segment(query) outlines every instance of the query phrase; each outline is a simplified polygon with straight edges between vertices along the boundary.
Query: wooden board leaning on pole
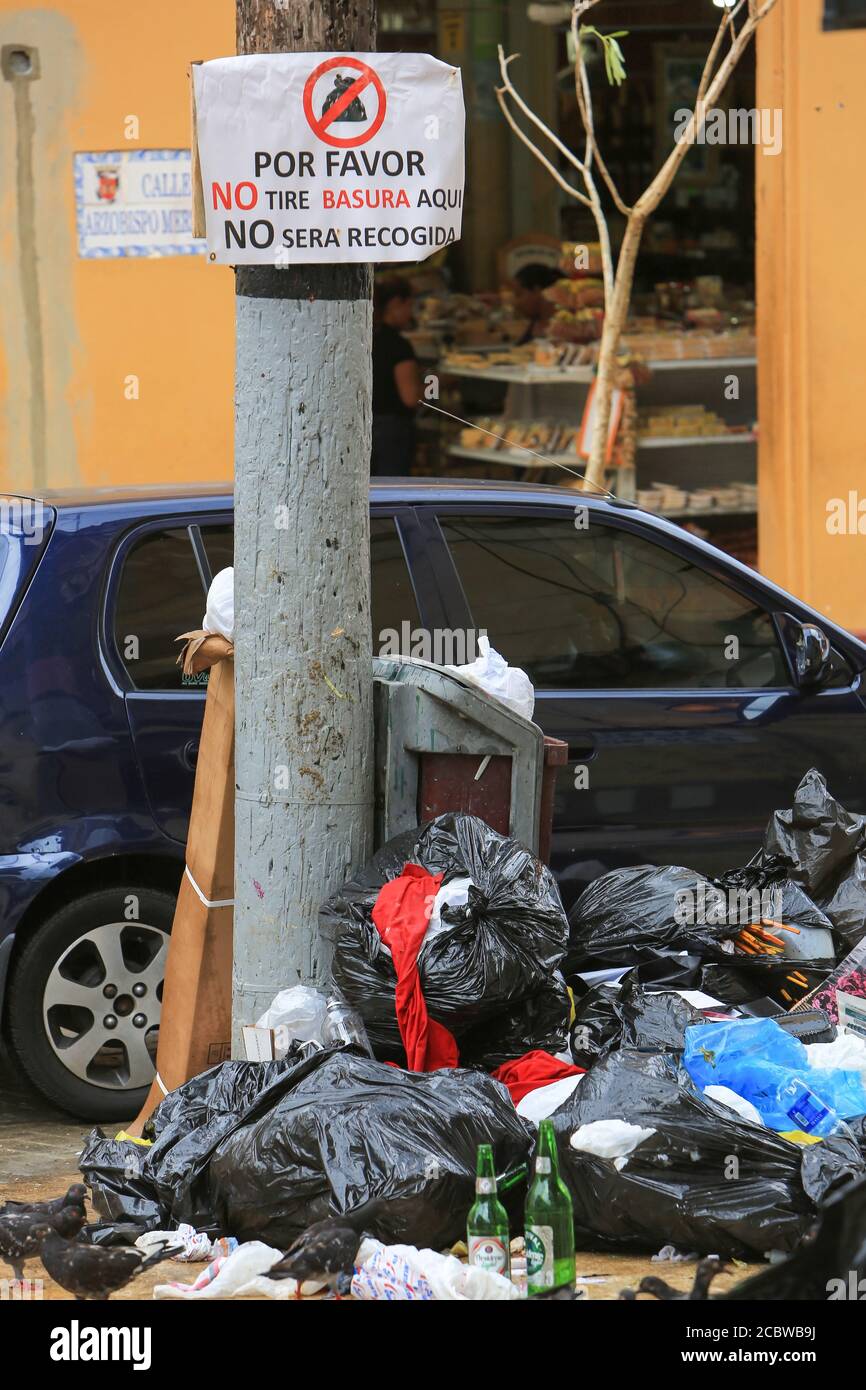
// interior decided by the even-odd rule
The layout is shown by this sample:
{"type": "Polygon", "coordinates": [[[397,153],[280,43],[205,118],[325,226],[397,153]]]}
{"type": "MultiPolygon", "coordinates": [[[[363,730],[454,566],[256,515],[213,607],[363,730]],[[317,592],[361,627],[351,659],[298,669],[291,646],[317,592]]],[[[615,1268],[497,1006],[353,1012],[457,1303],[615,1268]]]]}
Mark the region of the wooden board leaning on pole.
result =
{"type": "Polygon", "coordinates": [[[190,1078],[230,1056],[232,943],[234,883],[234,647],[226,638],[203,630],[182,635],[185,645],[179,659],[187,676],[210,670],[186,850],[186,867],[181,881],[167,959],[157,1057],[157,1074],[142,1110],[126,1132],[139,1137],[146,1121],[166,1093],[190,1078]]]}

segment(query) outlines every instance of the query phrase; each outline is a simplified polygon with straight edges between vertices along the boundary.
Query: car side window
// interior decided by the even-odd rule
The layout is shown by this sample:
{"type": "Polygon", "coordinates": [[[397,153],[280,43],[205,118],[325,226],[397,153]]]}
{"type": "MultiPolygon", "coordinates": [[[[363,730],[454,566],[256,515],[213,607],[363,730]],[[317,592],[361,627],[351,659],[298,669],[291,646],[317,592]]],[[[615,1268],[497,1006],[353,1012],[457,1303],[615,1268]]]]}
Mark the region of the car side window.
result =
{"type": "Polygon", "coordinates": [[[117,650],[132,683],[136,689],[146,691],[185,689],[181,668],[175,663],[179,649],[175,639],[182,633],[201,626],[205,603],[203,586],[187,531],[183,526],[147,533],[130,548],[123,565],[114,617],[114,633],[117,650]]]}
{"type": "Polygon", "coordinates": [[[409,623],[409,629],[420,627],[420,617],[409,572],[394,517],[375,517],[371,519],[370,538],[371,566],[371,619],[373,651],[376,655],[389,640],[391,631],[401,635],[403,623],[409,623]]]}
{"type": "Polygon", "coordinates": [[[486,628],[492,644],[514,665],[525,669],[537,688],[546,690],[762,688],[786,686],[791,681],[772,620],[762,608],[686,558],[626,530],[592,519],[584,530],[576,528],[572,516],[440,516],[441,522],[476,626],[486,628]]]}
{"type": "MultiPolygon", "coordinates": [[[[394,517],[389,516],[371,517],[370,530],[372,629],[373,649],[376,653],[388,638],[381,635],[390,631],[401,632],[401,625],[406,621],[412,629],[420,626],[420,617],[409,572],[394,517]]],[[[201,533],[213,575],[233,563],[233,528],[230,524],[201,525],[201,533]]]]}
{"type": "Polygon", "coordinates": [[[220,571],[228,567],[233,567],[233,524],[227,523],[209,525],[202,521],[200,530],[212,575],[216,576],[220,571]]]}

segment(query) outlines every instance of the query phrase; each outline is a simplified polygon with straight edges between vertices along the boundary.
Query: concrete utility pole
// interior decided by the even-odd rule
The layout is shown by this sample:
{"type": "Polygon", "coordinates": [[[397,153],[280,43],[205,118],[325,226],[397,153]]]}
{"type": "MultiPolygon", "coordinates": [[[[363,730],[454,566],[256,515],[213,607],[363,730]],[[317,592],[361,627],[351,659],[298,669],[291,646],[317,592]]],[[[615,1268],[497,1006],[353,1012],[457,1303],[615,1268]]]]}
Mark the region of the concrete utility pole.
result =
{"type": "MultiPolygon", "coordinates": [[[[236,733],[236,826],[233,990],[233,1055],[240,1056],[240,1027],[255,1020],[279,988],[314,980],[321,972],[316,920],[320,903],[369,852],[372,817],[372,711],[368,491],[371,418],[371,266],[345,264],[236,268],[235,613],[236,733]]],[[[237,53],[374,51],[376,32],[375,0],[237,0],[237,53]]]]}

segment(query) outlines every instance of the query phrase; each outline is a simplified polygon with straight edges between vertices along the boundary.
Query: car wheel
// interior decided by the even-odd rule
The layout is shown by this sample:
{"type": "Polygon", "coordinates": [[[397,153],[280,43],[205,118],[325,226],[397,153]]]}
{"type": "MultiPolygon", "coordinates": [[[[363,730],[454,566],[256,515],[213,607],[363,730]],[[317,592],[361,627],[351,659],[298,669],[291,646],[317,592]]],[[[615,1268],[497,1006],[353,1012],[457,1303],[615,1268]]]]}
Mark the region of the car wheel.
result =
{"type": "Polygon", "coordinates": [[[40,1092],[59,1107],[87,1120],[132,1120],[142,1106],[153,1079],[168,941],[176,898],[158,889],[139,887],[89,892],[40,923],[15,961],[8,991],[10,1041],[21,1067],[40,1092]]]}

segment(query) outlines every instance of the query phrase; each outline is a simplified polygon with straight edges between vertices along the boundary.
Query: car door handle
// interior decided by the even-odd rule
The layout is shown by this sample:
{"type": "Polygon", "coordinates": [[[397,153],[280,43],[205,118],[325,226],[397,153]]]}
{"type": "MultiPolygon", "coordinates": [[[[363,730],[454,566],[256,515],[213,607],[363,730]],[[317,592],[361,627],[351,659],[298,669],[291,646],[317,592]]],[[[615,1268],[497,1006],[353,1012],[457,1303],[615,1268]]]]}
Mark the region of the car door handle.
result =
{"type": "Polygon", "coordinates": [[[185,766],[190,770],[195,770],[197,763],[199,748],[199,743],[195,740],[190,740],[185,745],[182,751],[182,760],[185,766]]]}
{"type": "Polygon", "coordinates": [[[587,737],[579,741],[570,742],[568,746],[568,758],[569,762],[585,762],[594,757],[597,752],[595,741],[591,738],[587,737]]]}

